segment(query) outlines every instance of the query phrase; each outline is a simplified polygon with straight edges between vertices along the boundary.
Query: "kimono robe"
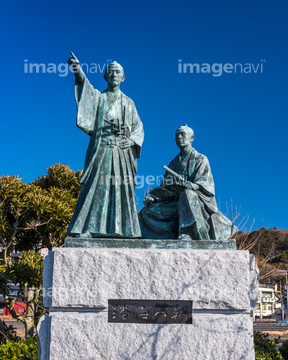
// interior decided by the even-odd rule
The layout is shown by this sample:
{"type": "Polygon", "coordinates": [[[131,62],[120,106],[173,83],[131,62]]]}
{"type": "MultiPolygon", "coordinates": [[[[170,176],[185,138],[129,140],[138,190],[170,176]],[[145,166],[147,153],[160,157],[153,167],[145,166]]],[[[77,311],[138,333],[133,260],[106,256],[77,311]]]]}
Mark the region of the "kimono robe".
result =
{"type": "Polygon", "coordinates": [[[135,176],[137,169],[136,159],[139,158],[144,136],[143,126],[133,101],[119,90],[117,94],[111,93],[106,89],[103,93],[94,88],[85,77],[84,82],[75,86],[75,94],[77,106],[77,126],[90,136],[90,141],[86,154],[84,170],[80,181],[82,185],[75,211],[67,232],[68,237],[87,233],[94,237],[112,237],[133,238],[141,237],[141,233],[134,198],[135,176]],[[119,142],[126,138],[133,140],[134,144],[130,149],[123,149],[119,148],[119,142]]]}
{"type": "Polygon", "coordinates": [[[180,154],[171,161],[168,167],[175,172],[191,182],[198,185],[199,189],[194,191],[183,187],[176,178],[166,171],[163,181],[160,187],[151,190],[150,193],[155,199],[155,201],[145,206],[141,211],[139,216],[143,237],[154,239],[174,239],[183,234],[187,234],[194,240],[204,240],[215,239],[213,240],[227,239],[238,230],[233,223],[220,212],[215,201],[215,191],[214,182],[208,159],[191,147],[190,151],[182,158],[180,154]]]}

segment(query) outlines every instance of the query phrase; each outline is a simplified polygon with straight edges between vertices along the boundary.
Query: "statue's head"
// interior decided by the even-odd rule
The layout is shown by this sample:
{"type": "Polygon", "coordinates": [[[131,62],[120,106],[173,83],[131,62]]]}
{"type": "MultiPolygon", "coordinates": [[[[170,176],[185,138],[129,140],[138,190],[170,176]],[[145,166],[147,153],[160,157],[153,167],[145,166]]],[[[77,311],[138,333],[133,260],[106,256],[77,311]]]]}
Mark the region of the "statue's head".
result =
{"type": "Polygon", "coordinates": [[[183,124],[185,125],[179,127],[176,131],[175,136],[176,143],[179,148],[181,149],[191,145],[194,139],[195,138],[193,129],[187,126],[187,124],[183,124]]]}
{"type": "Polygon", "coordinates": [[[113,87],[118,86],[124,81],[125,77],[123,68],[120,64],[115,61],[114,60],[111,64],[107,65],[106,70],[105,68],[104,78],[108,83],[109,85],[113,87]]]}

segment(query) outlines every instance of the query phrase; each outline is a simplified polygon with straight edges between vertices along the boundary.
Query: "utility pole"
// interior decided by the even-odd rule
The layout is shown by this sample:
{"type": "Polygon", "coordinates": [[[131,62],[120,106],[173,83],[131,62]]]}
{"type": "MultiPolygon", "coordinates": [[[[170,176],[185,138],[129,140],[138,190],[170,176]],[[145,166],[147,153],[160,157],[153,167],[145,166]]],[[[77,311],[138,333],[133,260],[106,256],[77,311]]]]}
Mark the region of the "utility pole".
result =
{"type": "MultiPolygon", "coordinates": [[[[286,282],[285,283],[286,302],[286,320],[287,318],[287,270],[278,270],[274,273],[277,274],[283,274],[285,273],[286,282]]],[[[282,316],[282,320],[284,320],[285,316],[284,305],[284,295],[282,295],[281,288],[281,280],[280,282],[280,291],[281,297],[282,301],[281,299],[282,316]]]]}
{"type": "Polygon", "coordinates": [[[284,319],[284,304],[282,292],[282,284],[280,280],[280,288],[281,304],[281,308],[282,322],[284,319]]]}
{"type": "MultiPolygon", "coordinates": [[[[285,270],[286,280],[285,285],[286,299],[286,320],[287,318],[287,300],[288,302],[287,295],[287,270],[285,270]]],[[[284,314],[284,319],[285,317],[285,312],[284,314]]]]}

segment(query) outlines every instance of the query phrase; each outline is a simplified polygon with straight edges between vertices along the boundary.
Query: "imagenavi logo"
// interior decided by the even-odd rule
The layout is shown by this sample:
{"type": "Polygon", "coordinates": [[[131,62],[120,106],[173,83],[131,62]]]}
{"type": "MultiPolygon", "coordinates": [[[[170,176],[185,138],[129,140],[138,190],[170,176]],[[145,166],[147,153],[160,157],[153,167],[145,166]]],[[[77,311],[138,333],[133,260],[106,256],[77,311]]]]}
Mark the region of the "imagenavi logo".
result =
{"type": "MultiPolygon", "coordinates": [[[[32,63],[27,60],[29,59],[24,59],[24,73],[31,74],[35,73],[38,74],[58,74],[58,76],[63,77],[67,76],[71,71],[73,74],[73,68],[67,63],[58,63],[60,64],[52,63],[47,64],[43,63],[32,63]]],[[[84,72],[87,74],[92,73],[97,73],[104,74],[105,68],[106,70],[107,65],[111,63],[111,60],[107,60],[107,62],[102,64],[98,63],[93,63],[89,64],[85,63],[81,63],[79,64],[84,72]]]]}
{"type": "Polygon", "coordinates": [[[184,63],[180,58],[178,61],[178,74],[193,74],[197,73],[206,74],[211,74],[215,77],[220,77],[224,73],[242,73],[246,74],[263,73],[263,67],[265,60],[261,60],[260,63],[255,64],[253,63],[233,63],[235,64],[229,63],[215,63],[211,64],[207,63],[184,63]]]}

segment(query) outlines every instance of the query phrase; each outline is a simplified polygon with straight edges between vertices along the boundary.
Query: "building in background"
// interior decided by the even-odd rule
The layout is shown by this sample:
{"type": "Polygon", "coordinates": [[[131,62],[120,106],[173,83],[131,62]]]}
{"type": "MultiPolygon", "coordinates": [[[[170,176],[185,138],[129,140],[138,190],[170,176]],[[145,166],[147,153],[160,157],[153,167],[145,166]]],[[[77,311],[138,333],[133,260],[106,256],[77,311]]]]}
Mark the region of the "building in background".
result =
{"type": "Polygon", "coordinates": [[[277,290],[277,284],[270,284],[268,285],[259,285],[259,291],[258,298],[255,309],[253,313],[253,318],[262,318],[266,317],[277,318],[281,319],[281,307],[282,303],[279,295],[276,294],[277,290]]]}

